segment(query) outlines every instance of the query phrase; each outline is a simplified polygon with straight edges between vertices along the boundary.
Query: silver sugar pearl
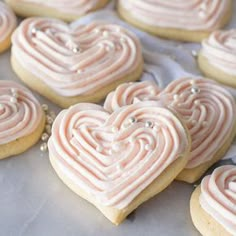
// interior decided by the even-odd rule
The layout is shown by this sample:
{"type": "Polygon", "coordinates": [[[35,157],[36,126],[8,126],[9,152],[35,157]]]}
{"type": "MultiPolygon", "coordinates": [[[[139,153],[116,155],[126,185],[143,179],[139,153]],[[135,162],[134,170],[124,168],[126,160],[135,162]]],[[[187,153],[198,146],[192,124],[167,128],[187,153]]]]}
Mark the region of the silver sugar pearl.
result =
{"type": "Polygon", "coordinates": [[[47,112],[49,108],[47,104],[42,104],[42,106],[41,106],[44,112],[47,112]]]}
{"type": "Polygon", "coordinates": [[[193,57],[197,57],[198,55],[197,51],[193,50],[192,49],[191,53],[193,57]]]}
{"type": "Polygon", "coordinates": [[[135,117],[131,117],[127,120],[130,121],[128,122],[132,124],[137,122],[137,121],[135,117]]]}
{"type": "Polygon", "coordinates": [[[15,103],[17,103],[17,98],[15,97],[11,97],[10,100],[10,102],[15,103]]]}
{"type": "Polygon", "coordinates": [[[109,32],[107,31],[103,31],[103,35],[104,37],[108,37],[109,36],[109,32]]]}
{"type": "Polygon", "coordinates": [[[150,121],[146,121],[145,123],[145,127],[148,128],[152,128],[153,127],[153,123],[150,121]]]}
{"type": "Polygon", "coordinates": [[[121,171],[123,169],[121,164],[119,162],[116,167],[118,171],[121,171]]]}
{"type": "Polygon", "coordinates": [[[13,88],[11,88],[11,93],[17,93],[17,89],[13,88]]]}
{"type": "Polygon", "coordinates": [[[49,134],[51,134],[52,127],[50,126],[52,125],[46,125],[45,127],[45,131],[49,134]]]}
{"type": "Polygon", "coordinates": [[[40,149],[42,152],[46,152],[48,148],[47,143],[42,143],[40,147],[40,149]]]}
{"type": "Polygon", "coordinates": [[[178,94],[174,94],[173,99],[176,101],[178,101],[178,97],[179,98],[178,94]]]}
{"type": "Polygon", "coordinates": [[[50,125],[51,124],[52,124],[54,120],[53,119],[51,116],[47,115],[46,118],[46,123],[50,125]]]}
{"type": "Polygon", "coordinates": [[[50,111],[49,114],[50,117],[54,120],[56,117],[56,113],[54,111],[50,111]]]}
{"type": "Polygon", "coordinates": [[[79,47],[73,47],[72,51],[74,52],[72,53],[76,53],[75,54],[79,52],[80,51],[79,47]]]}
{"type": "Polygon", "coordinates": [[[96,34],[101,32],[101,30],[97,28],[94,30],[94,34],[95,32],[96,34]]]}
{"type": "Polygon", "coordinates": [[[191,93],[194,94],[196,94],[200,92],[200,89],[197,87],[192,87],[191,89],[191,93]]]}
{"type": "Polygon", "coordinates": [[[200,10],[198,14],[200,18],[205,18],[206,16],[206,12],[202,10],[200,10]]]}
{"type": "Polygon", "coordinates": [[[47,141],[49,137],[50,136],[46,133],[43,133],[41,137],[42,142],[43,141],[47,141]]]}
{"type": "Polygon", "coordinates": [[[32,28],[31,32],[33,35],[37,35],[35,34],[40,31],[39,28],[35,27],[33,28],[32,28]]]}

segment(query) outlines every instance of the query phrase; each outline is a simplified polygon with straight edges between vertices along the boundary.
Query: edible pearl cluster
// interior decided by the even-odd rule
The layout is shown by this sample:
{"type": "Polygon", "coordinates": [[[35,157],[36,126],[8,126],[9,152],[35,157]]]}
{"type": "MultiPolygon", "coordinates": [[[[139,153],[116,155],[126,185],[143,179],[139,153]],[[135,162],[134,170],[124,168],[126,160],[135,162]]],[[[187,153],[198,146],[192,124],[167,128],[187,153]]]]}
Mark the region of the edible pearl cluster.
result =
{"type": "Polygon", "coordinates": [[[17,89],[13,88],[11,90],[12,97],[10,98],[10,102],[15,103],[17,103],[19,96],[17,89]]]}
{"type": "Polygon", "coordinates": [[[54,120],[55,120],[56,116],[55,112],[54,111],[50,111],[48,105],[43,103],[42,108],[45,113],[46,117],[46,123],[44,132],[41,137],[41,139],[43,142],[40,147],[40,149],[42,152],[46,152],[48,149],[47,142],[51,134],[52,125],[54,120]]]}

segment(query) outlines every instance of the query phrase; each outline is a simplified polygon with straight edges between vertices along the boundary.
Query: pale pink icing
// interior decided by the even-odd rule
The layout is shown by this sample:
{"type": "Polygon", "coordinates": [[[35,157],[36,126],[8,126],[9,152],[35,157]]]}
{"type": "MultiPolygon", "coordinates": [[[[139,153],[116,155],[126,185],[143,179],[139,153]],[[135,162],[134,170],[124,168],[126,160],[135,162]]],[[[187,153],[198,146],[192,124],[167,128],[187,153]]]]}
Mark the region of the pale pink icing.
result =
{"type": "Polygon", "coordinates": [[[133,104],[133,103],[148,100],[156,100],[157,96],[161,91],[161,89],[151,81],[143,81],[145,82],[131,83],[125,83],[118,86],[115,91],[111,92],[107,97],[104,104],[104,108],[110,112],[114,111],[123,106],[133,104]]]}
{"type": "Polygon", "coordinates": [[[12,32],[15,28],[17,24],[17,22],[15,14],[13,12],[5,3],[1,2],[0,3],[0,43],[6,39],[12,32]]]}
{"type": "Polygon", "coordinates": [[[197,80],[183,79],[174,81],[160,94],[160,98],[164,104],[169,106],[170,109],[174,109],[185,121],[189,129],[192,140],[192,145],[190,159],[186,167],[187,168],[194,168],[207,161],[210,161],[228,138],[231,134],[235,124],[236,110],[235,100],[227,90],[214,81],[200,78],[196,79],[197,80]],[[192,88],[196,88],[199,89],[199,93],[192,93],[192,88]]]}
{"type": "Polygon", "coordinates": [[[86,193],[95,198],[98,203],[120,209],[124,208],[143,190],[186,150],[189,145],[185,130],[180,121],[168,110],[159,106],[158,102],[148,101],[127,106],[122,108],[111,114],[100,106],[93,104],[85,104],[81,103],[61,112],[56,119],[53,125],[52,132],[49,142],[49,155],[57,164],[61,172],[73,181],[79,188],[83,189],[86,193]],[[130,123],[131,116],[136,119],[136,123],[130,123]],[[147,120],[152,122],[152,126],[146,127],[147,120]]]}
{"type": "Polygon", "coordinates": [[[100,0],[76,0],[78,1],[72,0],[56,0],[58,1],[52,0],[18,0],[18,2],[33,4],[41,6],[45,6],[50,8],[58,10],[60,12],[69,14],[73,14],[79,16],[81,16],[95,9],[100,4],[100,0]]]}
{"type": "Polygon", "coordinates": [[[12,50],[12,54],[23,67],[45,83],[58,94],[67,97],[92,94],[111,83],[121,79],[129,74],[134,73],[137,68],[142,62],[142,57],[141,46],[138,39],[134,35],[123,28],[117,25],[95,22],[88,25],[76,26],[74,24],[68,25],[61,21],[45,18],[29,18],[22,22],[13,35],[12,40],[13,45],[12,50]],[[79,52],[73,52],[75,48],[79,48],[79,52]],[[34,28],[39,30],[34,34],[34,28]]]}
{"type": "Polygon", "coordinates": [[[135,18],[139,21],[152,26],[170,28],[186,29],[191,31],[196,30],[203,30],[212,31],[219,28],[221,19],[228,13],[229,5],[232,0],[173,0],[169,1],[165,0],[119,0],[119,5],[126,10],[135,18]]]}
{"type": "MultiPolygon", "coordinates": [[[[144,89],[140,99],[139,94],[135,95],[136,101],[145,99],[145,93],[147,99],[155,100],[159,100],[166,106],[178,113],[184,120],[189,128],[192,140],[192,148],[189,162],[185,168],[193,168],[207,161],[211,160],[219,149],[224,143],[231,133],[235,123],[236,111],[236,107],[234,99],[227,90],[222,87],[217,83],[206,79],[199,78],[196,80],[186,79],[182,79],[174,81],[165,89],[159,94],[153,97],[149,95],[151,90],[158,91],[159,88],[154,84],[150,84],[148,89],[144,89]],[[194,94],[190,91],[194,87],[198,88],[201,92],[194,94]],[[150,89],[152,85],[154,89],[150,89]]],[[[128,91],[132,91],[132,94],[135,94],[135,90],[145,86],[142,81],[141,83],[134,83],[120,88],[126,88],[121,90],[119,88],[114,92],[108,96],[105,102],[105,106],[108,110],[117,109],[121,105],[129,104],[132,100],[128,91]]]]}
{"type": "Polygon", "coordinates": [[[30,134],[35,131],[39,124],[42,118],[43,112],[39,103],[30,91],[24,87],[12,81],[4,80],[0,80],[0,145],[5,144],[30,134]]]}
{"type": "Polygon", "coordinates": [[[223,166],[216,169],[214,171],[211,175],[205,177],[201,184],[201,194],[199,199],[201,207],[212,217],[228,231],[231,235],[236,235],[236,166],[230,165],[226,165],[228,166],[223,166]]]}
{"type": "Polygon", "coordinates": [[[207,58],[209,63],[214,66],[227,73],[228,74],[236,76],[236,30],[231,30],[229,31],[216,31],[211,34],[210,37],[202,42],[202,50],[201,52],[203,56],[207,58]]]}

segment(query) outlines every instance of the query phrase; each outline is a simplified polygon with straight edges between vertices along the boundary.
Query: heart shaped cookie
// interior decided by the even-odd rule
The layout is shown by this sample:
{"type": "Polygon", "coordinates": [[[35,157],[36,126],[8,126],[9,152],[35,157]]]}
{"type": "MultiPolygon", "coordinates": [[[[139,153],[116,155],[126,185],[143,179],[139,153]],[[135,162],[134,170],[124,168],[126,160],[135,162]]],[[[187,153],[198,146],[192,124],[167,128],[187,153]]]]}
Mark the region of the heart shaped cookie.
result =
{"type": "Polygon", "coordinates": [[[110,0],[79,0],[73,1],[75,0],[49,0],[45,1],[39,0],[5,0],[14,10],[18,15],[25,17],[38,16],[53,17],[61,19],[67,21],[72,21],[77,19],[82,16],[99,9],[104,7],[108,2],[110,0]]]}
{"type": "Polygon", "coordinates": [[[135,83],[124,86],[126,88],[122,90],[122,94],[120,91],[121,86],[119,87],[106,98],[105,107],[110,110],[116,110],[122,105],[129,104],[132,102],[146,99],[158,100],[165,106],[177,113],[183,120],[186,124],[190,132],[192,143],[191,154],[187,166],[180,174],[177,179],[192,183],[199,179],[204,172],[213,164],[223,157],[224,153],[228,150],[236,133],[236,107],[234,99],[230,93],[216,82],[206,79],[201,78],[193,79],[184,78],[172,82],[160,93],[158,93],[158,87],[154,84],[147,84],[147,82],[135,83]],[[151,91],[157,91],[157,95],[151,96],[150,97],[151,91]],[[143,88],[146,87],[140,94],[138,88],[143,88]]]}
{"type": "Polygon", "coordinates": [[[11,42],[10,37],[11,39],[11,35],[14,29],[16,28],[17,22],[16,15],[15,17],[14,13],[5,3],[1,2],[0,3],[0,53],[4,51],[8,48],[9,48],[11,42]]]}
{"type": "Polygon", "coordinates": [[[187,156],[189,155],[190,143],[188,133],[182,123],[172,112],[165,108],[159,106],[157,102],[148,101],[123,107],[112,113],[107,112],[103,107],[93,104],[81,103],[61,112],[53,123],[52,134],[49,141],[49,154],[52,165],[59,176],[74,192],[94,205],[111,221],[116,224],[121,223],[127,215],[144,202],[166,188],[184,167],[187,161],[187,156]]]}
{"type": "Polygon", "coordinates": [[[119,84],[124,82],[137,80],[141,76],[143,63],[140,41],[134,35],[123,28],[117,25],[95,22],[88,25],[79,25],[74,24],[68,25],[59,20],[44,18],[29,18],[22,22],[13,35],[12,40],[13,45],[12,50],[12,66],[17,75],[30,87],[62,107],[67,107],[73,104],[84,101],[97,102],[102,99],[119,84]]]}
{"type": "Polygon", "coordinates": [[[166,38],[184,41],[200,42],[202,39],[207,37],[211,32],[224,26],[230,20],[232,13],[232,0],[213,0],[209,1],[203,0],[187,0],[189,1],[181,0],[172,1],[154,0],[149,0],[145,1],[141,0],[118,0],[118,11],[120,16],[128,22],[152,34],[166,38]]]}
{"type": "Polygon", "coordinates": [[[39,103],[30,91],[22,86],[12,81],[4,80],[0,80],[0,159],[1,159],[24,152],[25,151],[32,146],[39,140],[44,129],[45,120],[45,116],[43,111],[39,103]]]}
{"type": "Polygon", "coordinates": [[[228,31],[216,31],[211,34],[208,39],[205,39],[202,43],[202,48],[199,54],[198,59],[198,63],[199,67],[204,74],[210,78],[214,79],[220,82],[230,86],[236,87],[236,29],[232,29],[228,31]]]}

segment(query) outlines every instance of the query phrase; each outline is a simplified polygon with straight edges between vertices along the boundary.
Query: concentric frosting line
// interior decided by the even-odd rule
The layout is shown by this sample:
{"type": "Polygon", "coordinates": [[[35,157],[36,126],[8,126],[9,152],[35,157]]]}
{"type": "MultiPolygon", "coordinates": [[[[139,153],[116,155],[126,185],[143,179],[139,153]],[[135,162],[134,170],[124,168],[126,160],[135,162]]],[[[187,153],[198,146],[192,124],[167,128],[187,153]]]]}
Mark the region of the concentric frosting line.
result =
{"type": "Polygon", "coordinates": [[[35,98],[30,91],[14,82],[10,81],[0,80],[0,145],[5,144],[30,134],[37,128],[42,118],[43,113],[41,107],[39,103],[35,98]]]}
{"type": "Polygon", "coordinates": [[[100,2],[99,0],[85,0],[75,1],[69,0],[71,1],[66,0],[52,1],[32,0],[19,0],[23,3],[30,3],[41,6],[49,7],[55,9],[56,9],[61,12],[74,14],[77,15],[82,15],[96,8],[100,2]]]}
{"type": "Polygon", "coordinates": [[[73,26],[68,26],[60,21],[56,20],[40,18],[31,18],[24,21],[13,35],[13,46],[12,53],[19,63],[23,60],[22,66],[40,79],[59,94],[63,96],[73,96],[90,94],[126,75],[134,71],[142,61],[141,48],[139,43],[135,36],[118,26],[101,23],[92,23],[86,26],[80,26],[76,28],[73,26]]]}
{"type": "Polygon", "coordinates": [[[218,28],[221,18],[225,16],[229,7],[230,1],[228,0],[224,1],[218,0],[206,0],[174,1],[150,0],[146,1],[138,0],[135,1],[131,0],[118,0],[121,7],[130,12],[131,15],[140,21],[149,25],[160,27],[170,28],[174,28],[190,30],[213,30],[218,28]]]}
{"type": "Polygon", "coordinates": [[[10,33],[15,29],[17,22],[16,18],[12,10],[5,4],[1,2],[0,3],[0,43],[6,39],[8,36],[9,38],[10,33]]]}
{"type": "Polygon", "coordinates": [[[174,110],[183,117],[186,122],[189,129],[192,140],[192,147],[190,160],[186,167],[187,168],[193,168],[203,163],[212,159],[217,151],[224,143],[230,135],[235,124],[235,119],[236,109],[234,99],[227,90],[212,81],[204,79],[188,80],[190,79],[182,79],[173,82],[164,90],[160,96],[163,103],[169,106],[169,108],[174,110]]]}
{"type": "Polygon", "coordinates": [[[234,99],[225,89],[214,82],[209,80],[199,78],[196,80],[186,79],[176,80],[171,83],[161,92],[156,85],[148,81],[136,83],[120,85],[116,90],[108,95],[104,107],[108,110],[115,110],[127,104],[134,103],[144,100],[156,100],[178,113],[184,120],[189,130],[192,140],[192,147],[190,160],[186,168],[193,168],[203,163],[212,159],[217,151],[227,139],[231,133],[235,122],[236,109],[234,99]],[[155,91],[152,96],[150,91],[155,91]]]}
{"type": "Polygon", "coordinates": [[[218,168],[210,175],[204,178],[201,184],[201,194],[199,199],[202,208],[227,230],[230,234],[235,235],[236,233],[236,207],[235,209],[236,203],[236,167],[228,165],[229,166],[223,166],[218,168]]]}
{"type": "Polygon", "coordinates": [[[108,111],[111,112],[116,110],[123,106],[132,104],[136,102],[148,100],[157,100],[157,96],[161,91],[161,89],[151,81],[145,81],[141,83],[125,83],[118,86],[116,90],[110,93],[109,94],[106,99],[104,104],[104,108],[108,111]]]}
{"type": "Polygon", "coordinates": [[[202,55],[207,58],[210,64],[231,75],[236,75],[236,30],[232,30],[228,31],[217,31],[212,33],[209,38],[203,41],[202,44],[202,55]]]}
{"type": "Polygon", "coordinates": [[[127,206],[132,200],[167,168],[185,149],[188,142],[185,131],[182,125],[172,113],[164,108],[158,107],[156,102],[144,102],[123,108],[111,115],[100,107],[95,105],[81,104],[72,107],[68,110],[63,111],[56,120],[53,127],[52,136],[49,142],[49,147],[50,157],[54,159],[59,166],[59,168],[81,188],[89,194],[96,196],[98,202],[104,205],[111,206],[121,209],[127,206]],[[133,123],[130,116],[134,116],[137,120],[133,123]],[[147,126],[147,119],[152,125],[147,126]],[[90,119],[91,123],[85,123],[90,119]]]}

